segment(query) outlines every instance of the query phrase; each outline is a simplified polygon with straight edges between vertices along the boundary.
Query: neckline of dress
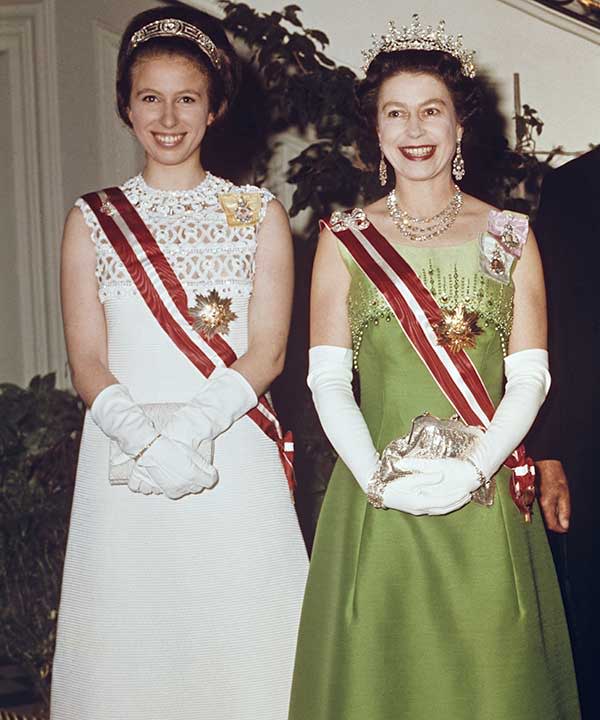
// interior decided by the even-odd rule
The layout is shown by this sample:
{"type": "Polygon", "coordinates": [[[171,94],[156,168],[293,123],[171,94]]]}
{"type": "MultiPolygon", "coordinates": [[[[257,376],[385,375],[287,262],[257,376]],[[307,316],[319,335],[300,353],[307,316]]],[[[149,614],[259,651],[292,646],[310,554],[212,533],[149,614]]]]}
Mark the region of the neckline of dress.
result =
{"type": "Polygon", "coordinates": [[[205,176],[200,183],[188,189],[174,190],[170,190],[155,188],[149,185],[141,173],[133,177],[131,181],[144,195],[152,197],[165,199],[170,198],[174,199],[206,194],[215,188],[218,179],[207,170],[205,176]]]}
{"type": "Polygon", "coordinates": [[[480,232],[467,240],[457,243],[449,245],[428,245],[424,243],[418,244],[412,244],[396,242],[391,240],[385,236],[386,240],[395,248],[400,248],[415,249],[420,251],[425,250],[453,250],[471,246],[473,244],[477,241],[481,233],[480,232]]]}

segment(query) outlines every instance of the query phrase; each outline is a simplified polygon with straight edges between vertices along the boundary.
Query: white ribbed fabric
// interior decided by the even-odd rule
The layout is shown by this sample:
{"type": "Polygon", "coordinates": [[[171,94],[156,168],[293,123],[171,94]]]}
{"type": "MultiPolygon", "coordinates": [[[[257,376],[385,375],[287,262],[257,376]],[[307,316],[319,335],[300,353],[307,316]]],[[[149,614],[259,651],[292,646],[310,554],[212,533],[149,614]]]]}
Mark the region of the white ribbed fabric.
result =
{"type": "MultiPolygon", "coordinates": [[[[177,500],[132,493],[127,487],[108,484],[109,440],[87,415],[84,427],[63,582],[52,690],[51,720],[286,720],[299,616],[307,571],[306,553],[276,447],[253,422],[244,417],[216,440],[214,461],[221,477],[215,488],[177,500]]],[[[138,402],[182,402],[192,397],[205,381],[165,335],[137,294],[121,276],[118,280],[121,292],[111,291],[111,278],[98,272],[107,323],[110,368],[138,402]]],[[[245,352],[252,263],[244,280],[239,277],[239,264],[231,263],[236,270],[232,308],[238,315],[227,338],[238,354],[245,352]]],[[[199,206],[155,218],[140,202],[140,213],[161,243],[176,237],[179,251],[181,234],[165,232],[166,226],[184,223],[187,233],[198,238],[194,223],[207,223],[199,206]]],[[[223,219],[216,235],[220,253],[228,229],[223,219]]],[[[100,231],[89,212],[83,210],[97,240],[100,231]]],[[[214,217],[219,207],[208,203],[207,210],[214,217]]],[[[101,263],[106,267],[108,251],[104,244],[101,263]]],[[[203,290],[195,275],[193,291],[203,290]]],[[[132,198],[127,183],[122,188],[132,198]]]]}

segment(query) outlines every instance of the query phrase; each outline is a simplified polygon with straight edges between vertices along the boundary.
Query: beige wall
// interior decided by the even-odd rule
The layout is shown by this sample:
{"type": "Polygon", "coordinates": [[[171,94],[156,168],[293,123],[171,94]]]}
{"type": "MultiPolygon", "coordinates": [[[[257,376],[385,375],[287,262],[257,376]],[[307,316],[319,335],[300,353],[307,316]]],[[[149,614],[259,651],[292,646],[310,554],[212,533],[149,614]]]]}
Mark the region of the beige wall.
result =
{"type": "MultiPolygon", "coordinates": [[[[11,241],[16,235],[16,223],[12,209],[15,203],[15,189],[12,179],[14,171],[11,146],[3,141],[0,145],[0,166],[3,170],[0,174],[0,218],[2,218],[2,267],[6,269],[2,274],[0,286],[0,381],[14,377],[23,363],[22,350],[20,345],[19,330],[14,320],[14,308],[15,300],[18,296],[18,277],[11,269],[17,266],[17,243],[11,241]]],[[[9,107],[9,57],[7,52],[0,52],[0,106],[4,108],[9,107]]],[[[0,137],[7,138],[12,136],[12,119],[10,113],[2,112],[0,116],[0,137]]]]}
{"type": "MultiPolygon", "coordinates": [[[[131,17],[138,12],[160,4],[151,0],[56,0],[56,31],[58,51],[59,98],[61,112],[61,142],[63,162],[63,192],[65,207],[69,207],[75,198],[86,191],[96,189],[105,182],[118,182],[125,177],[102,178],[101,137],[101,112],[105,113],[108,118],[115,118],[114,127],[124,135],[128,132],[120,127],[114,111],[114,80],[111,73],[107,75],[105,88],[99,87],[99,65],[107,60],[102,54],[102,30],[120,34],[131,17]],[[103,107],[98,102],[99,96],[105,95],[107,90],[110,94],[103,107]]],[[[109,44],[104,34],[105,44],[109,44]]]]}

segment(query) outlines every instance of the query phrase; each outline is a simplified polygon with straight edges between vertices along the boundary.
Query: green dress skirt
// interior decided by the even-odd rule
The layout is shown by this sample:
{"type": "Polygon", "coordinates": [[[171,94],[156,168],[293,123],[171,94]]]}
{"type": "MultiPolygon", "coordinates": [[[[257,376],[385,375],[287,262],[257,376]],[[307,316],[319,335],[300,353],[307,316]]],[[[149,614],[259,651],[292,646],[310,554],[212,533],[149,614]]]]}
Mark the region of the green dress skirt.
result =
{"type": "MultiPolygon", "coordinates": [[[[344,463],[337,461],[320,515],[302,613],[289,720],[572,720],[580,717],[570,646],[560,594],[539,508],[535,507],[532,523],[526,524],[511,499],[508,486],[509,472],[503,468],[496,476],[496,498],[491,508],[472,503],[446,516],[412,516],[398,511],[373,509],[344,463]]],[[[361,385],[361,408],[378,451],[410,430],[412,418],[427,411],[443,419],[455,413],[406,338],[382,297],[341,244],[339,248],[352,276],[349,305],[354,354],[361,385]]],[[[480,271],[479,243],[475,240],[452,248],[397,247],[428,287],[442,308],[464,307],[477,315],[481,332],[469,354],[496,405],[503,393],[503,361],[511,328],[513,286],[492,280],[480,271]]]]}

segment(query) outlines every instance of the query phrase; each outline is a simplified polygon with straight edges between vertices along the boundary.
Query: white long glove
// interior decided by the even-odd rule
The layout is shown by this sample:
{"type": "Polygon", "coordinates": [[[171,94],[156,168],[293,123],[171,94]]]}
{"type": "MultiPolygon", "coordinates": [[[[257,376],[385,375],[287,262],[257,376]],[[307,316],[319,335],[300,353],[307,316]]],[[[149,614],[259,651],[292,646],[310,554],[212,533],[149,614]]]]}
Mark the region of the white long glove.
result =
{"type": "Polygon", "coordinates": [[[241,374],[231,368],[217,367],[199,392],[182,408],[176,412],[163,430],[163,434],[171,439],[195,449],[205,440],[212,440],[227,429],[236,421],[257,404],[258,398],[253,388],[241,374]]]}
{"type": "Polygon", "coordinates": [[[527,435],[550,388],[550,374],[548,370],[548,351],[535,348],[514,353],[505,359],[506,389],[487,430],[477,442],[469,457],[471,462],[446,458],[435,460],[420,459],[406,460],[406,468],[421,472],[438,473],[441,477],[440,486],[445,488],[448,500],[448,506],[455,510],[469,502],[471,495],[484,481],[492,478],[498,471],[506,459],[527,435]]]}
{"type": "MultiPolygon", "coordinates": [[[[332,445],[365,493],[377,466],[379,457],[371,438],[369,430],[352,392],[352,351],[346,348],[331,346],[317,346],[310,349],[308,382],[321,424],[332,445]]],[[[429,472],[425,470],[413,475],[399,479],[386,487],[383,494],[384,503],[387,507],[416,515],[449,513],[458,499],[440,487],[441,476],[439,472],[429,472]]]]}
{"type": "Polygon", "coordinates": [[[335,346],[317,346],[309,349],[309,372],[307,380],[321,424],[326,435],[339,456],[346,465],[362,489],[366,494],[368,484],[376,469],[379,457],[364,418],[355,400],[352,388],[352,350],[335,346]]]}
{"type": "Polygon", "coordinates": [[[548,352],[541,349],[528,349],[506,356],[505,363],[506,386],[504,395],[487,430],[477,442],[469,457],[471,462],[451,459],[406,459],[406,470],[412,469],[417,472],[436,473],[440,476],[439,490],[446,493],[449,507],[456,509],[469,502],[471,495],[483,482],[492,478],[507,458],[521,442],[528,432],[549,390],[551,380],[548,368],[548,352]]]}
{"type": "Polygon", "coordinates": [[[165,437],[160,437],[141,407],[136,404],[125,386],[118,384],[107,386],[98,394],[90,409],[92,418],[108,437],[115,441],[123,452],[133,458],[142,453],[129,480],[129,487],[132,491],[147,494],[151,492],[162,492],[173,500],[186,494],[201,492],[204,488],[213,486],[217,478],[216,470],[190,448],[176,444],[165,437]]]}
{"type": "Polygon", "coordinates": [[[548,367],[548,354],[546,350],[536,348],[520,351],[507,356],[504,363],[506,380],[505,393],[495,412],[491,423],[484,435],[476,444],[470,456],[471,460],[483,473],[488,480],[497,472],[507,458],[519,445],[530,429],[549,391],[551,379],[548,367]]]}

